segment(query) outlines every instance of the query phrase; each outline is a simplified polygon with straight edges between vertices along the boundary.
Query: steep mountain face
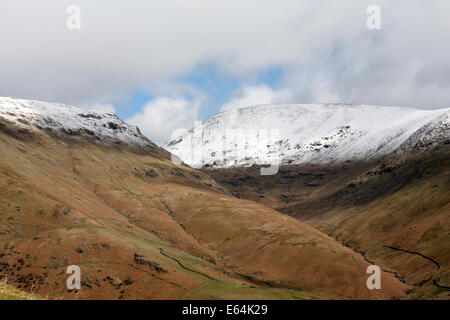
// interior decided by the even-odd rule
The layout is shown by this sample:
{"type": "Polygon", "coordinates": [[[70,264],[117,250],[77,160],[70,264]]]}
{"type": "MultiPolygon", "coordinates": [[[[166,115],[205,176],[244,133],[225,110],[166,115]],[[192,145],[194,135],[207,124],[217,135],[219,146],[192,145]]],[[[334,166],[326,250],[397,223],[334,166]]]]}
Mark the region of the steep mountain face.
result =
{"type": "Polygon", "coordinates": [[[361,256],[332,238],[304,223],[253,201],[238,199],[203,172],[170,162],[169,154],[142,137],[137,128],[126,125],[113,115],[93,112],[55,104],[0,98],[0,278],[16,288],[27,292],[34,291],[42,297],[72,299],[88,298],[129,299],[221,299],[260,299],[351,298],[369,299],[402,297],[411,287],[399,281],[392,273],[382,271],[382,290],[368,290],[366,286],[368,262],[361,256]],[[68,265],[79,265],[82,275],[81,290],[68,290],[66,286],[68,265]]]}
{"type": "Polygon", "coordinates": [[[450,109],[434,110],[420,110],[409,108],[337,104],[310,105],[290,104],[288,105],[265,105],[250,107],[223,112],[206,120],[199,126],[168,142],[163,148],[178,156],[186,163],[197,168],[205,167],[216,168],[271,164],[296,164],[309,163],[320,164],[341,163],[349,161],[376,159],[399,148],[413,145],[418,138],[426,138],[426,143],[448,138],[448,132],[450,109]]]}
{"type": "MultiPolygon", "coordinates": [[[[312,127],[306,130],[322,133],[309,135],[310,139],[302,140],[300,134],[294,142],[305,147],[305,141],[312,141],[326,134],[325,126],[331,130],[349,125],[349,131],[362,133],[358,134],[343,135],[333,148],[323,146],[317,151],[305,150],[303,155],[283,149],[282,166],[277,174],[268,176],[261,175],[258,163],[258,152],[254,152],[255,157],[240,158],[241,167],[215,164],[208,157],[203,170],[237,197],[251,200],[285,213],[311,225],[364,255],[369,260],[396,274],[415,289],[407,297],[414,298],[438,298],[449,299],[450,273],[450,166],[450,131],[448,118],[449,110],[424,111],[401,108],[388,108],[345,106],[318,106],[318,110],[305,112],[311,119],[295,119],[293,110],[305,110],[304,106],[282,106],[278,115],[274,106],[263,106],[260,114],[256,110],[261,107],[244,108],[234,114],[257,113],[254,123],[251,117],[236,122],[258,125],[272,123],[280,125],[280,132],[291,132],[300,123],[310,123],[312,127]],[[336,113],[327,118],[332,124],[324,122],[323,111],[336,108],[336,113]],[[261,114],[266,114],[270,119],[263,120],[261,114]],[[372,120],[363,121],[365,117],[372,120]]],[[[291,144],[293,137],[280,135],[281,146],[291,144]]],[[[206,130],[203,136],[204,144],[208,149],[211,134],[206,130]]],[[[212,127],[214,116],[203,125],[204,129],[212,127]]],[[[168,150],[183,144],[183,138],[168,150]]],[[[229,118],[229,114],[218,114],[218,118],[229,118]]],[[[300,118],[304,113],[298,112],[300,118]]]]}

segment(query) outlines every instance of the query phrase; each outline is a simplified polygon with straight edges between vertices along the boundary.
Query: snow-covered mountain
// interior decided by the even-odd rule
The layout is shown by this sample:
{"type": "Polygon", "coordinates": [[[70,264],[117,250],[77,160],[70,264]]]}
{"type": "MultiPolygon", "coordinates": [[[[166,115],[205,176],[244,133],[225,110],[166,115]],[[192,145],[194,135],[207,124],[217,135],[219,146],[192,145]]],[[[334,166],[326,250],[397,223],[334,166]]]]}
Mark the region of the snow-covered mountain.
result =
{"type": "Polygon", "coordinates": [[[5,119],[16,126],[30,128],[44,129],[55,134],[64,134],[79,137],[85,137],[101,143],[115,143],[119,142],[138,147],[150,145],[154,146],[139,130],[136,126],[132,126],[122,121],[113,113],[107,113],[89,110],[62,104],[20,99],[5,97],[0,97],[0,119],[5,119]]]}
{"type": "Polygon", "coordinates": [[[337,104],[281,104],[279,105],[260,105],[222,112],[204,121],[199,125],[167,143],[164,148],[179,157],[186,163],[194,167],[226,167],[259,164],[335,163],[350,160],[369,159],[376,158],[407,146],[412,147],[419,141],[425,144],[449,139],[449,122],[450,108],[437,110],[421,110],[403,107],[387,107],[363,105],[337,104]]]}

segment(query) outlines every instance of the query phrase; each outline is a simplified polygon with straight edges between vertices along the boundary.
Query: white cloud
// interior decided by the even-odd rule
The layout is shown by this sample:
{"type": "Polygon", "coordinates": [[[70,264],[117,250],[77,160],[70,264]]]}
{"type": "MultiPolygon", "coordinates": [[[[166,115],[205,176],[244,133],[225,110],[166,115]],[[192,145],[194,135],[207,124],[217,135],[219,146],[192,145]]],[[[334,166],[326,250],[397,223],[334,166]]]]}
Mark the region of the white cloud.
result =
{"type": "Polygon", "coordinates": [[[238,94],[228,102],[221,106],[221,111],[227,110],[250,106],[263,104],[280,103],[286,103],[290,102],[291,93],[288,89],[276,91],[269,87],[265,85],[255,86],[249,86],[245,85],[240,89],[238,94]]]}
{"type": "Polygon", "coordinates": [[[115,113],[115,109],[114,105],[110,104],[94,103],[95,104],[90,104],[83,107],[90,110],[101,111],[99,112],[115,113]]]}
{"type": "Polygon", "coordinates": [[[366,6],[373,4],[372,0],[321,1],[301,0],[224,0],[160,1],[78,0],[77,4],[81,10],[81,30],[68,31],[66,27],[67,7],[73,3],[68,0],[53,1],[1,0],[0,21],[0,95],[22,97],[77,104],[87,101],[112,101],[131,88],[152,86],[187,72],[202,63],[212,64],[225,73],[242,78],[260,68],[279,66],[284,70],[283,87],[290,89],[296,102],[324,101],[331,97],[353,102],[417,105],[428,107],[447,105],[450,100],[450,47],[447,42],[450,37],[450,2],[446,0],[423,1],[419,0],[376,1],[381,8],[381,30],[371,31],[366,28],[366,6]]]}
{"type": "Polygon", "coordinates": [[[200,106],[200,102],[198,99],[190,101],[182,97],[178,98],[162,97],[158,97],[144,105],[140,112],[125,121],[131,124],[136,125],[140,128],[141,132],[153,141],[157,143],[161,144],[167,141],[175,130],[180,129],[189,129],[194,126],[194,121],[197,119],[200,106]]]}

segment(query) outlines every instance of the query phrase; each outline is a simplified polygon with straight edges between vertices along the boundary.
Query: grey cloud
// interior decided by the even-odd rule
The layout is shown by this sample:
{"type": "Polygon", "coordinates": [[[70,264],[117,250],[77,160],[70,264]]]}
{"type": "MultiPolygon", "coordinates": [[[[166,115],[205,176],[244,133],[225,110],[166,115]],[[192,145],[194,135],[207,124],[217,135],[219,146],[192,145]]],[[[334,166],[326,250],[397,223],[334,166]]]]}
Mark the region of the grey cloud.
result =
{"type": "Polygon", "coordinates": [[[0,6],[0,94],[78,104],[107,103],[124,97],[129,89],[135,87],[161,88],[160,82],[170,83],[170,79],[206,61],[217,65],[226,73],[244,77],[257,69],[277,65],[287,72],[278,89],[290,90],[298,102],[341,100],[374,104],[409,105],[431,108],[448,105],[450,70],[448,59],[450,48],[447,43],[450,35],[450,4],[447,0],[423,1],[417,0],[377,1],[382,9],[382,30],[369,32],[366,27],[366,8],[372,1],[357,0],[301,1],[230,0],[158,1],[78,0],[82,15],[82,28],[78,31],[66,30],[66,9],[74,1],[58,0],[27,1],[21,0],[2,0],[0,6]]]}

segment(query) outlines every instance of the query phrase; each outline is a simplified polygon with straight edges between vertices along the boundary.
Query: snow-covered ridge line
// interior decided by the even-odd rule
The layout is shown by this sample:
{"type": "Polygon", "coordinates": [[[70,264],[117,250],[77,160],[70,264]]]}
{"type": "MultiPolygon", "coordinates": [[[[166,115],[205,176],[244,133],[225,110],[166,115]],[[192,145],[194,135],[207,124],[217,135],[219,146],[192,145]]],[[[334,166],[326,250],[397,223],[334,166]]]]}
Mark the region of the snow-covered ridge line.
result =
{"type": "Polygon", "coordinates": [[[387,107],[363,105],[335,104],[281,104],[277,105],[261,105],[222,112],[206,120],[199,126],[168,142],[163,148],[178,156],[185,162],[194,167],[222,167],[243,166],[255,164],[337,163],[349,160],[371,159],[390,153],[406,143],[414,143],[414,139],[430,140],[449,139],[449,122],[450,108],[437,110],[422,110],[404,107],[387,107]],[[276,132],[276,139],[270,140],[271,132],[276,132]]]}
{"type": "Polygon", "coordinates": [[[152,143],[142,134],[136,126],[132,126],[119,119],[114,113],[107,113],[95,111],[57,103],[20,99],[5,97],[0,97],[0,117],[15,123],[18,126],[25,127],[50,129],[57,132],[76,135],[96,136],[99,141],[110,142],[121,142],[135,146],[144,146],[152,143]]]}

